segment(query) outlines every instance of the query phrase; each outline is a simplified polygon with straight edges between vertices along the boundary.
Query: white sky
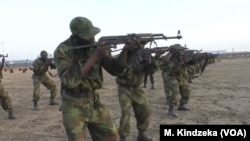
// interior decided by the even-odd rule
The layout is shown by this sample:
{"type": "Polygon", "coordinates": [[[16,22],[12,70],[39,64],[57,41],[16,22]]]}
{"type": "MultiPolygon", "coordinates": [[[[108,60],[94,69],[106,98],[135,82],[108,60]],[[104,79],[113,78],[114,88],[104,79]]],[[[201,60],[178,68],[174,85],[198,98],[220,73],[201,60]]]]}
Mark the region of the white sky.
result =
{"type": "Polygon", "coordinates": [[[163,42],[158,42],[158,45],[170,45],[176,43],[185,44],[191,49],[203,49],[203,51],[224,50],[231,52],[233,48],[236,51],[250,51],[250,0],[87,0],[0,0],[0,54],[8,54],[9,58],[7,60],[34,59],[38,56],[41,50],[46,50],[52,55],[58,44],[68,38],[70,34],[69,24],[72,19],[77,16],[84,16],[91,20],[93,24],[101,29],[101,33],[97,34],[97,40],[100,36],[117,35],[125,35],[129,33],[162,33],[168,36],[176,36],[179,29],[184,39],[179,40],[170,40],[163,42]]]}

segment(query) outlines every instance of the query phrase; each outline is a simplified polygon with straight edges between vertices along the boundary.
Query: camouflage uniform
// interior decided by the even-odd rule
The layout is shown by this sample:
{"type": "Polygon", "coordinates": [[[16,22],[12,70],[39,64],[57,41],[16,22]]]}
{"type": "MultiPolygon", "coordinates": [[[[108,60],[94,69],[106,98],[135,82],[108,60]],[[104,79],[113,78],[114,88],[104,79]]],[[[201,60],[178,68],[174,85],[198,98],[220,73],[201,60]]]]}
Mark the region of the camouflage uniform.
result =
{"type": "Polygon", "coordinates": [[[5,91],[4,86],[1,81],[0,84],[0,99],[2,108],[6,111],[8,111],[8,112],[13,110],[12,105],[12,103],[9,97],[8,92],[5,91]]]}
{"type": "Polygon", "coordinates": [[[167,100],[167,104],[169,105],[169,115],[173,116],[177,116],[178,115],[174,112],[173,111],[173,107],[177,106],[178,102],[180,104],[178,109],[181,110],[189,110],[188,108],[183,105],[186,105],[188,102],[190,94],[190,89],[187,80],[187,73],[186,68],[184,64],[180,62],[171,60],[167,60],[169,61],[165,62],[164,66],[162,70],[162,74],[164,83],[165,92],[167,100]],[[181,95],[181,99],[180,97],[181,95]]]}
{"type": "Polygon", "coordinates": [[[194,78],[194,68],[193,70],[194,66],[193,68],[194,65],[186,63],[185,65],[186,71],[186,73],[184,73],[184,76],[189,83],[192,83],[192,79],[194,78]]]}
{"type": "MultiPolygon", "coordinates": [[[[55,64],[54,64],[48,59],[44,60],[40,57],[35,60],[33,64],[33,72],[34,72],[32,76],[34,88],[33,93],[33,100],[35,108],[38,105],[36,105],[37,103],[40,99],[39,92],[40,94],[40,85],[42,84],[49,90],[50,90],[51,95],[50,96],[50,104],[53,105],[53,101],[56,96],[57,92],[57,89],[56,84],[53,80],[49,79],[46,73],[48,70],[50,66],[51,69],[55,69],[56,68],[55,64]]],[[[42,50],[41,55],[43,51],[43,53],[48,53],[42,50]]]]}
{"type": "Polygon", "coordinates": [[[121,140],[122,141],[126,139],[126,138],[130,133],[130,112],[131,108],[133,108],[135,115],[135,116],[137,123],[137,128],[139,132],[138,131],[137,141],[151,141],[144,132],[147,130],[150,122],[150,118],[151,112],[147,98],[144,92],[140,86],[143,83],[144,73],[145,72],[143,64],[138,64],[134,65],[133,61],[132,52],[128,57],[127,66],[127,70],[123,75],[119,75],[116,79],[116,83],[118,84],[118,91],[119,101],[121,109],[121,113],[120,124],[119,129],[118,129],[121,140]],[[142,133],[146,136],[142,137],[145,139],[140,139],[140,133],[142,133]]]}
{"type": "Polygon", "coordinates": [[[107,55],[113,59],[109,60],[105,58],[100,61],[93,63],[95,64],[91,67],[86,76],[81,76],[81,72],[83,67],[85,66],[85,62],[94,54],[95,48],[93,47],[82,49],[70,50],[71,46],[73,48],[74,46],[83,45],[83,43],[79,43],[79,40],[89,40],[101,31],[99,28],[93,26],[91,21],[86,18],[82,17],[76,17],[70,22],[70,27],[72,34],[68,39],[61,43],[59,45],[54,52],[55,62],[57,66],[58,75],[59,75],[62,87],[62,103],[61,108],[63,120],[63,124],[67,133],[68,139],[70,141],[76,141],[85,140],[86,136],[86,127],[88,129],[93,141],[117,141],[118,137],[118,133],[115,124],[110,115],[107,109],[101,102],[99,98],[99,94],[95,90],[102,88],[103,82],[103,78],[102,67],[108,72],[113,75],[121,74],[124,70],[124,68],[116,59],[112,58],[111,54],[107,55]],[[82,39],[76,39],[80,37],[82,39]]]}
{"type": "Polygon", "coordinates": [[[3,60],[2,62],[3,63],[0,69],[0,100],[2,108],[6,111],[9,112],[9,119],[15,119],[15,117],[13,113],[13,110],[12,103],[9,96],[7,90],[6,92],[3,84],[1,81],[1,79],[3,79],[2,69],[3,69],[4,64],[3,60]]]}

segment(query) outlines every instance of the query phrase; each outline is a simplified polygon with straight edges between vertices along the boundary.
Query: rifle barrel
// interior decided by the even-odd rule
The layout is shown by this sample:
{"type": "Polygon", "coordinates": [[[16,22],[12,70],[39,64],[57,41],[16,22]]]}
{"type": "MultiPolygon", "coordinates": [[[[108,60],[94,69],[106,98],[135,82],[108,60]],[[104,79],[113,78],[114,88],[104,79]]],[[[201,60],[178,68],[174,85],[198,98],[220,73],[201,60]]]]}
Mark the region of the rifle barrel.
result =
{"type": "Polygon", "coordinates": [[[167,37],[167,39],[181,39],[183,37],[180,35],[176,36],[170,37],[167,37]]]}

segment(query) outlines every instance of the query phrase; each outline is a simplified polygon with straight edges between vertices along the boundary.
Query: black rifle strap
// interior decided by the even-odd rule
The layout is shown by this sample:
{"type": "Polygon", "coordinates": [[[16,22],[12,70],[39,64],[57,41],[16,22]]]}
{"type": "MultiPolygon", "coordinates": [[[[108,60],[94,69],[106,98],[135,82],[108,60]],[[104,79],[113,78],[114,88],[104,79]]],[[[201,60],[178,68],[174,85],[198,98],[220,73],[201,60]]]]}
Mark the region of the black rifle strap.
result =
{"type": "Polygon", "coordinates": [[[49,70],[48,72],[51,77],[56,77],[57,75],[58,74],[53,75],[49,70]]]}

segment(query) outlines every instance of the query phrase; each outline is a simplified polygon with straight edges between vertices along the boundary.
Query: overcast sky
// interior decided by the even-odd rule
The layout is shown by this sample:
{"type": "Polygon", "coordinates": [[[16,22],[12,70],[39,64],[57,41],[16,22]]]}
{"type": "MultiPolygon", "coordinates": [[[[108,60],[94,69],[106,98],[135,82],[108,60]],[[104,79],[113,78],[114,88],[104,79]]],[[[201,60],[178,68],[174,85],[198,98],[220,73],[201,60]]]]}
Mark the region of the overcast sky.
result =
{"type": "Polygon", "coordinates": [[[237,51],[250,51],[250,0],[87,0],[0,0],[0,54],[8,54],[9,56],[7,60],[34,59],[38,56],[41,50],[46,50],[52,55],[58,44],[68,38],[71,33],[69,28],[69,24],[72,19],[77,16],[82,16],[86,17],[92,21],[94,25],[100,28],[101,32],[97,35],[96,39],[102,36],[115,35],[125,35],[129,33],[162,33],[168,36],[176,36],[179,29],[184,39],[179,40],[168,40],[164,42],[159,42],[158,45],[170,45],[176,43],[185,44],[192,49],[203,49],[203,51],[224,50],[228,52],[237,51]]]}

